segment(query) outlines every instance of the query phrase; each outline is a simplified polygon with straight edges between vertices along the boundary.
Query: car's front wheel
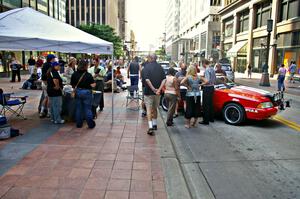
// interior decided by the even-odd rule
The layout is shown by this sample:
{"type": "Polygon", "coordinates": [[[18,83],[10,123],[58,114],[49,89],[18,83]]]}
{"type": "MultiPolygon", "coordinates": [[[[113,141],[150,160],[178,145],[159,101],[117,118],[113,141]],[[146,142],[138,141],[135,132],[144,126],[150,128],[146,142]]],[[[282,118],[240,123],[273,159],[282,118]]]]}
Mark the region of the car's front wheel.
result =
{"type": "Polygon", "coordinates": [[[223,117],[226,123],[233,125],[237,125],[241,123],[245,120],[245,112],[244,108],[240,105],[235,103],[228,103],[223,109],[223,117]]]}

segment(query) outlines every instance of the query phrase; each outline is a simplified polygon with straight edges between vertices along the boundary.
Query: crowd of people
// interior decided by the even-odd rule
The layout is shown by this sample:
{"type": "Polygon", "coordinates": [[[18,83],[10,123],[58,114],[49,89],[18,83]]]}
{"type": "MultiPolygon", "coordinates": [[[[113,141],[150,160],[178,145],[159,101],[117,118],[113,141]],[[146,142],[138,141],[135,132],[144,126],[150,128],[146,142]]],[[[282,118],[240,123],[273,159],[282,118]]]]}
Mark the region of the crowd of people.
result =
{"type": "MultiPolygon", "coordinates": [[[[203,109],[203,120],[199,122],[200,124],[207,125],[211,122],[214,122],[213,105],[212,100],[214,89],[214,85],[216,81],[216,75],[214,67],[208,60],[203,60],[202,65],[205,69],[204,76],[198,76],[199,70],[198,64],[192,64],[188,67],[181,61],[179,65],[181,70],[177,71],[172,67],[169,68],[166,75],[161,66],[157,63],[156,59],[157,59],[156,55],[150,55],[147,60],[142,65],[141,75],[143,88],[144,100],[148,122],[148,134],[152,136],[157,128],[157,109],[159,105],[162,92],[163,92],[168,103],[168,110],[166,124],[168,126],[173,126],[173,118],[178,116],[177,110],[179,101],[184,101],[184,115],[186,120],[185,125],[186,128],[196,127],[198,123],[198,118],[201,117],[201,113],[203,109]],[[203,89],[203,102],[201,105],[201,94],[200,89],[203,89]],[[185,91],[181,90],[179,86],[184,86],[188,89],[185,91]]],[[[218,66],[219,73],[220,71],[224,74],[218,66]]]]}
{"type": "MultiPolygon", "coordinates": [[[[40,84],[42,92],[39,108],[39,114],[40,118],[49,117],[54,124],[62,124],[66,121],[62,118],[63,100],[68,95],[71,97],[67,100],[74,100],[74,119],[78,128],[82,128],[84,119],[87,122],[88,128],[94,128],[96,124],[95,125],[94,119],[97,115],[97,111],[101,112],[104,108],[104,92],[109,91],[113,88],[115,92],[119,92],[119,90],[126,89],[123,84],[126,84],[122,75],[117,61],[103,60],[99,58],[87,59],[82,59],[78,60],[74,57],[70,57],[66,63],[62,58],[58,58],[53,54],[48,54],[45,61],[44,61],[43,57],[38,57],[37,60],[32,56],[28,59],[28,70],[31,77],[23,83],[23,88],[37,89],[32,85],[40,84]],[[113,85],[112,76],[114,76],[115,84],[113,85]],[[114,66],[117,70],[112,70],[114,66]]],[[[11,62],[12,74],[12,82],[14,82],[16,77],[19,77],[20,82],[20,65],[14,57],[11,62]]]]}
{"type": "MultiPolygon", "coordinates": [[[[25,87],[36,88],[36,81],[41,83],[42,94],[39,111],[40,117],[49,117],[54,124],[62,124],[65,122],[61,116],[64,93],[69,92],[74,97],[76,109],[74,115],[77,127],[82,128],[84,118],[89,128],[94,128],[96,124],[93,119],[97,116],[97,111],[103,111],[104,105],[104,92],[114,88],[125,89],[126,82],[117,61],[103,60],[96,58],[88,60],[84,59],[78,60],[74,57],[70,57],[67,63],[61,58],[57,59],[56,55],[48,54],[44,64],[43,57],[38,57],[37,61],[32,55],[28,61],[28,70],[31,77],[24,83],[25,87]],[[93,91],[98,91],[99,97],[93,96],[93,91]]],[[[168,103],[168,109],[166,125],[171,127],[174,123],[172,119],[178,117],[178,108],[181,102],[182,104],[186,121],[184,126],[187,128],[196,127],[198,123],[206,125],[214,121],[213,97],[216,80],[216,73],[226,76],[226,72],[222,70],[221,65],[217,63],[214,65],[207,60],[203,60],[201,65],[204,69],[204,76],[198,76],[200,71],[198,62],[188,66],[183,62],[179,63],[180,70],[178,71],[171,67],[167,70],[167,75],[164,70],[157,62],[157,56],[154,54],[148,56],[146,60],[140,64],[137,56],[128,64],[127,71],[127,77],[130,81],[130,85],[138,91],[139,79],[142,83],[143,97],[142,108],[143,106],[143,116],[147,116],[148,122],[148,134],[152,136],[157,128],[157,109],[160,103],[161,94],[163,93],[168,103]],[[199,122],[198,118],[202,116],[203,120],[199,122]],[[180,89],[181,85],[188,89],[180,89]]],[[[13,57],[10,66],[12,70],[12,83],[18,76],[18,81],[21,81],[20,74],[20,63],[13,57]]],[[[278,90],[285,90],[284,82],[287,70],[283,64],[278,71],[278,90]]],[[[288,69],[290,73],[289,81],[293,83],[297,68],[295,61],[291,63],[288,69]]],[[[248,65],[248,74],[251,79],[252,66],[248,65]]],[[[133,91],[129,92],[133,96],[133,91]]]]}

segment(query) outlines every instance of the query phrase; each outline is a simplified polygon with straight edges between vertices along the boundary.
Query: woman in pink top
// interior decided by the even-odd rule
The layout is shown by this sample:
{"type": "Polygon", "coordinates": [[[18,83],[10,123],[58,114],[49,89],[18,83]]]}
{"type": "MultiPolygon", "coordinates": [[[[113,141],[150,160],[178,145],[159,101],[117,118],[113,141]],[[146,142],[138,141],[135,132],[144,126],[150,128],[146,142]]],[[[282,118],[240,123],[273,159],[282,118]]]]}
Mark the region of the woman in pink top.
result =
{"type": "Polygon", "coordinates": [[[176,76],[175,78],[176,71],[174,68],[170,67],[169,69],[166,77],[165,90],[164,94],[168,102],[169,108],[168,106],[167,121],[166,123],[168,127],[173,125],[173,116],[175,112],[177,102],[177,98],[179,98],[179,91],[176,76]]]}
{"type": "Polygon", "coordinates": [[[285,87],[284,83],[285,77],[287,70],[286,71],[285,66],[286,65],[282,64],[278,71],[278,79],[277,77],[278,83],[278,91],[285,91],[285,87]]]}

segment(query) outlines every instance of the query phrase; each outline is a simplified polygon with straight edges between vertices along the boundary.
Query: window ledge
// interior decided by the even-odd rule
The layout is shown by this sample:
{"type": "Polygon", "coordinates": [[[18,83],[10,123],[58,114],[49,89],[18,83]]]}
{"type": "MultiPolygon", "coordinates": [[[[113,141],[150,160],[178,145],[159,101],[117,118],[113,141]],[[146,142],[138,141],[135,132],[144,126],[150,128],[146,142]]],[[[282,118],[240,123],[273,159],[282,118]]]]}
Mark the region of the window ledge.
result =
{"type": "Polygon", "coordinates": [[[247,31],[241,32],[236,35],[238,36],[243,36],[248,35],[248,31],[249,33],[248,29],[247,31]]]}
{"type": "Polygon", "coordinates": [[[295,22],[300,22],[300,17],[296,17],[294,18],[293,18],[279,22],[278,21],[277,26],[281,26],[295,22]]]}

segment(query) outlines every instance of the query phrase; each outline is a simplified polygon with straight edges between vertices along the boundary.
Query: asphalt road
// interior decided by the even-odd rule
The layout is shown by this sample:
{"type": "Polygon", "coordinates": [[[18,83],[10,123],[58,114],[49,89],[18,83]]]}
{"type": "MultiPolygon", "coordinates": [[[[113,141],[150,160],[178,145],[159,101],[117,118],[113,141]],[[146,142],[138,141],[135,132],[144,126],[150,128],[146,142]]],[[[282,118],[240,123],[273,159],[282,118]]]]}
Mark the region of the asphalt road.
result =
{"type": "MultiPolygon", "coordinates": [[[[181,116],[174,120],[175,126],[168,128],[168,132],[176,152],[187,183],[193,198],[242,199],[272,199],[276,198],[281,199],[285,199],[300,198],[300,132],[293,129],[275,120],[270,119],[262,121],[249,121],[241,126],[233,126],[226,124],[220,119],[208,126],[204,126],[199,124],[197,128],[188,129],[184,128],[184,118],[181,116]],[[207,191],[211,193],[204,193],[203,190],[207,191]]],[[[166,113],[162,112],[163,117],[166,117],[166,113]]],[[[299,116],[299,107],[297,112],[299,116]]]]}

